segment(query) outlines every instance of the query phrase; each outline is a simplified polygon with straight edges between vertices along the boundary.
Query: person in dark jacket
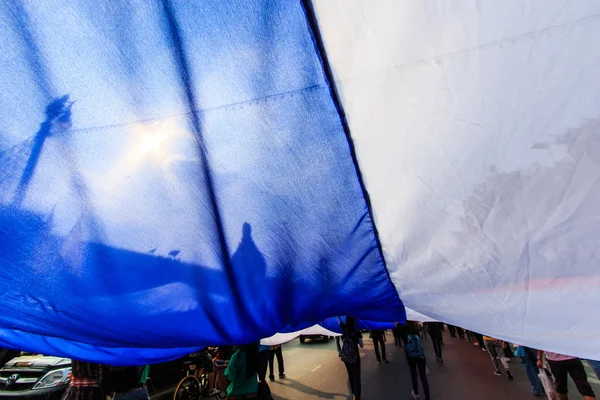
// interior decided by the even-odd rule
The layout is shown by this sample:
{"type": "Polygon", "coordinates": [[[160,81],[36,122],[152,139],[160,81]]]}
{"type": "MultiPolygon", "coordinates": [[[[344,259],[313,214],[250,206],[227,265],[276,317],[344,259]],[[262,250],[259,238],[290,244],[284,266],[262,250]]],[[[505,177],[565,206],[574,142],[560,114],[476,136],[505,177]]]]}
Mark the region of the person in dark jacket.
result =
{"type": "Polygon", "coordinates": [[[148,378],[150,369],[150,365],[143,365],[132,367],[108,367],[108,385],[105,391],[109,393],[114,393],[113,400],[150,400],[146,382],[148,378]]]}
{"type": "Polygon", "coordinates": [[[274,363],[275,357],[277,358],[279,377],[281,379],[285,379],[284,364],[282,349],[281,345],[274,345],[276,346],[271,346],[270,350],[269,369],[270,374],[269,377],[271,381],[275,381],[274,368],[274,363]]]}
{"type": "Polygon", "coordinates": [[[402,347],[402,329],[400,324],[396,323],[396,324],[392,331],[393,333],[395,344],[396,347],[402,347]]]}
{"type": "Polygon", "coordinates": [[[433,345],[436,356],[436,361],[443,362],[442,353],[442,331],[440,322],[426,322],[425,325],[432,340],[433,345]]]}
{"type": "Polygon", "coordinates": [[[447,323],[449,333],[451,338],[456,338],[456,327],[452,325],[448,324],[447,323]]]}
{"type": "Polygon", "coordinates": [[[427,371],[425,354],[420,341],[419,332],[419,326],[417,322],[411,321],[407,321],[405,325],[402,325],[402,338],[404,342],[404,347],[411,377],[413,389],[412,393],[413,399],[418,400],[419,398],[419,388],[417,378],[419,375],[423,389],[425,400],[430,400],[430,390],[426,372],[427,371]]]}
{"type": "Polygon", "coordinates": [[[361,362],[358,347],[359,345],[362,349],[364,345],[361,332],[356,328],[356,320],[352,317],[346,316],[346,322],[339,320],[342,333],[342,339],[343,343],[342,348],[342,360],[346,367],[348,375],[350,387],[355,400],[361,400],[361,362]],[[355,356],[353,361],[345,360],[346,352],[350,353],[355,356]]]}
{"type": "Polygon", "coordinates": [[[378,364],[385,363],[389,363],[386,356],[386,351],[385,342],[386,336],[384,330],[372,330],[370,336],[373,341],[375,353],[378,364]]]}

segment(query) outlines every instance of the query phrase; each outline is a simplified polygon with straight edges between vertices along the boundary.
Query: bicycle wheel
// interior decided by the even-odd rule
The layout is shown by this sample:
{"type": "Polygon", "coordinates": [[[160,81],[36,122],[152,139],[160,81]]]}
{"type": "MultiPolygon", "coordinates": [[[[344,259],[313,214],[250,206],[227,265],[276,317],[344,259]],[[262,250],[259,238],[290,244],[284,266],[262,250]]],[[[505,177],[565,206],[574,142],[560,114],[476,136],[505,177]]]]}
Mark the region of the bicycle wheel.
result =
{"type": "Polygon", "coordinates": [[[174,393],[173,400],[197,400],[200,398],[201,390],[200,383],[196,377],[192,376],[187,376],[180,381],[174,393]]]}

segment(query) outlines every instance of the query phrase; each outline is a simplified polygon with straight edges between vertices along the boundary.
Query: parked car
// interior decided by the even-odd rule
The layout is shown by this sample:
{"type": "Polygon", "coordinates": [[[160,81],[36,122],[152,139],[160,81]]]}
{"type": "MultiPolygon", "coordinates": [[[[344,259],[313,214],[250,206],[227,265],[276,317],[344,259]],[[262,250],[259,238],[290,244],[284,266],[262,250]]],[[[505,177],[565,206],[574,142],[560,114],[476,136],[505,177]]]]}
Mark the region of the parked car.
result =
{"type": "Polygon", "coordinates": [[[320,339],[324,341],[326,344],[330,339],[330,337],[326,335],[314,334],[310,334],[312,335],[300,335],[299,337],[300,343],[305,343],[306,339],[316,340],[320,339]]]}
{"type": "Polygon", "coordinates": [[[67,358],[45,356],[43,355],[26,355],[14,358],[6,363],[0,370],[0,399],[36,399],[59,400],[69,384],[69,379],[68,375],[71,370],[71,360],[67,358]]]}
{"type": "MultiPolygon", "coordinates": [[[[0,370],[0,400],[60,400],[70,383],[68,375],[71,370],[71,360],[66,358],[21,353],[25,355],[10,359],[0,370]]],[[[151,365],[148,386],[151,396],[158,398],[171,398],[176,385],[182,376],[181,367],[184,358],[168,362],[151,365]]]]}

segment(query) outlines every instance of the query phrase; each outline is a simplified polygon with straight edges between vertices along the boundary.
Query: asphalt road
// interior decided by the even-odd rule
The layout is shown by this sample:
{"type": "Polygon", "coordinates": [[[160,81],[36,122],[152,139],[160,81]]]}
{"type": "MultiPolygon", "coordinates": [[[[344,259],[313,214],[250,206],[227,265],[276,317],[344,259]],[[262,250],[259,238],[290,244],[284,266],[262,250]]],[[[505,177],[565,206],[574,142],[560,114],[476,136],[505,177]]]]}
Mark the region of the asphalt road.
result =
{"type": "MultiPolygon", "coordinates": [[[[450,338],[445,331],[443,353],[445,364],[437,364],[430,340],[423,340],[430,372],[428,376],[431,389],[432,399],[456,400],[475,399],[498,400],[533,400],[531,389],[524,371],[517,358],[512,359],[511,370],[516,380],[510,382],[505,376],[499,377],[493,374],[494,370],[488,354],[469,342],[450,338]]],[[[284,345],[284,358],[286,378],[269,384],[275,399],[282,400],[309,399],[350,399],[345,367],[338,357],[334,339],[327,343],[317,342],[301,344],[296,340],[284,345]]],[[[388,334],[387,346],[386,350],[390,364],[377,365],[371,340],[365,334],[365,348],[361,351],[362,369],[363,399],[411,399],[411,390],[410,375],[406,363],[403,349],[394,347],[392,335],[388,334]]],[[[595,391],[600,396],[600,382],[594,377],[591,381],[595,391]]],[[[581,398],[570,381],[570,397],[574,399],[581,398]]]]}

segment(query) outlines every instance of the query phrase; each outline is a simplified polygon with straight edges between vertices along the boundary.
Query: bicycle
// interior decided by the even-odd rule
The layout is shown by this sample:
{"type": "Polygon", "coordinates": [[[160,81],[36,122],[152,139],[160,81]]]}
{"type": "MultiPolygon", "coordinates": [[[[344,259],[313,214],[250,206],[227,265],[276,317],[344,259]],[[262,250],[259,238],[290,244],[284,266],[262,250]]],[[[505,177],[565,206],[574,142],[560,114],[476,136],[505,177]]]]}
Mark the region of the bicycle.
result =
{"type": "Polygon", "coordinates": [[[190,353],[189,360],[183,361],[183,367],[185,371],[185,376],[179,382],[173,396],[173,400],[193,400],[210,399],[221,400],[227,397],[220,390],[211,396],[210,393],[212,389],[218,389],[217,378],[214,379],[212,388],[210,386],[209,374],[204,366],[197,366],[208,363],[206,357],[214,364],[216,357],[212,358],[209,353],[190,353]]]}

